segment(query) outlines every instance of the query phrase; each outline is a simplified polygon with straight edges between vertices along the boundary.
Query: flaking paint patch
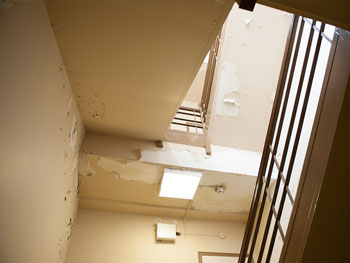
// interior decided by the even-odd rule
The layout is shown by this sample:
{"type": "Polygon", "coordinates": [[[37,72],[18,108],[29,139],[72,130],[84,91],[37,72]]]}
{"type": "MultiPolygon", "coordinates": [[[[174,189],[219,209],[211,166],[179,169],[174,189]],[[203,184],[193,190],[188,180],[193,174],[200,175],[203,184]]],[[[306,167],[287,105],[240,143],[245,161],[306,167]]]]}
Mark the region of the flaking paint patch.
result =
{"type": "Polygon", "coordinates": [[[69,136],[70,138],[70,145],[73,152],[75,152],[75,148],[77,143],[78,136],[77,131],[77,127],[78,121],[77,123],[76,115],[74,115],[72,123],[72,126],[71,131],[69,136]]]}
{"type": "Polygon", "coordinates": [[[239,96],[238,92],[234,91],[233,92],[226,94],[223,99],[223,102],[227,105],[231,104],[230,116],[237,116],[239,115],[240,105],[239,100],[239,96]]]}
{"type": "Polygon", "coordinates": [[[135,148],[135,153],[137,160],[140,160],[142,157],[142,149],[141,148],[137,148],[136,150],[135,148]]]}
{"type": "Polygon", "coordinates": [[[91,167],[90,162],[87,157],[86,154],[79,154],[79,158],[78,171],[79,176],[92,176],[96,174],[96,170],[91,167]]]}
{"type": "Polygon", "coordinates": [[[159,184],[160,182],[163,171],[163,168],[159,167],[159,166],[147,164],[135,161],[130,161],[126,163],[124,162],[113,160],[102,157],[97,161],[97,165],[103,169],[112,173],[116,178],[120,178],[124,180],[131,181],[138,181],[150,184],[159,184]]]}
{"type": "Polygon", "coordinates": [[[78,153],[75,153],[72,165],[71,174],[73,174],[78,167],[78,153]]]}
{"type": "Polygon", "coordinates": [[[239,115],[240,107],[240,103],[239,101],[241,98],[239,90],[240,88],[240,80],[238,79],[236,66],[232,62],[226,61],[223,64],[222,72],[221,70],[220,74],[218,90],[216,101],[216,107],[215,111],[216,115],[223,116],[227,116],[234,117],[239,115]]]}
{"type": "Polygon", "coordinates": [[[238,174],[254,176],[255,177],[258,172],[262,153],[232,148],[221,146],[211,145],[212,153],[210,158],[206,155],[205,148],[187,145],[164,142],[164,147],[161,149],[146,149],[142,150],[142,157],[140,161],[148,163],[152,163],[170,167],[182,167],[187,169],[200,170],[207,170],[238,174]]]}

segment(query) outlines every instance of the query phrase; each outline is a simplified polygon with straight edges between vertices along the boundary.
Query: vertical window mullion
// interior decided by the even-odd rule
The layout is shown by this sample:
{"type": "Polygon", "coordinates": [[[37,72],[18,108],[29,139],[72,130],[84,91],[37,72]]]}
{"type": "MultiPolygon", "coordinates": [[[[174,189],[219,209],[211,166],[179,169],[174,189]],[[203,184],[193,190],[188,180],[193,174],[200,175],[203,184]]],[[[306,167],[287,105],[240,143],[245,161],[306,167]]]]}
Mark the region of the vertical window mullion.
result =
{"type": "MultiPolygon", "coordinates": [[[[286,196],[286,187],[288,187],[295,159],[302,129],[305,116],[308,102],[310,94],[313,81],[313,77],[315,72],[317,61],[322,40],[322,36],[321,34],[324,30],[325,25],[326,24],[322,23],[320,33],[317,40],[317,43],[311,69],[307,87],[305,94],[302,110],[300,115],[300,119],[298,125],[295,141],[293,146],[291,158],[290,162],[286,176],[286,183],[284,186],[279,209],[276,221],[276,224],[280,219],[282,214],[284,203],[286,196]]],[[[275,238],[277,233],[277,225],[275,224],[272,235],[272,237],[266,261],[268,262],[270,259],[272,254],[274,243],[275,238]]],[[[314,32],[314,26],[315,20],[312,27],[310,31],[311,36],[314,32]]]]}

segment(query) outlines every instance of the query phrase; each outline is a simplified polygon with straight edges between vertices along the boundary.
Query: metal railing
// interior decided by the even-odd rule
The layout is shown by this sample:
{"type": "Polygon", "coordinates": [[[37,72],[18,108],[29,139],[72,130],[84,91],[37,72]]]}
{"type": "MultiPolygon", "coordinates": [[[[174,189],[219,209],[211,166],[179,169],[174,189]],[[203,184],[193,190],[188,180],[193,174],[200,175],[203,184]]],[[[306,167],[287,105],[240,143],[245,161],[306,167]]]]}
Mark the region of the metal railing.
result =
{"type": "Polygon", "coordinates": [[[188,107],[180,106],[171,124],[171,128],[173,129],[177,127],[178,130],[180,125],[180,127],[185,127],[185,131],[187,132],[194,133],[203,133],[203,121],[200,110],[198,109],[188,107]]]}
{"type": "Polygon", "coordinates": [[[208,119],[208,109],[212,92],[212,89],[214,76],[217,60],[220,43],[221,31],[220,33],[216,38],[214,43],[209,52],[209,56],[208,63],[206,71],[205,80],[201,99],[200,106],[201,113],[203,117],[203,122],[206,123],[208,119]]]}

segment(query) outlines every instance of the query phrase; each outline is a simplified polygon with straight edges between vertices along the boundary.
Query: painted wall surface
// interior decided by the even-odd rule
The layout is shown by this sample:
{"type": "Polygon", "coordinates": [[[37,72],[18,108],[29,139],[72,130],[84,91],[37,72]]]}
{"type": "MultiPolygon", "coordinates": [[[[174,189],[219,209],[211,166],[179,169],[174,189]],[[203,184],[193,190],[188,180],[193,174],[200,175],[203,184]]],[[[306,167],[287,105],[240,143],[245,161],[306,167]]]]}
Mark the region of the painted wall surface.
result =
{"type": "Polygon", "coordinates": [[[209,137],[211,144],[257,151],[262,151],[278,79],[288,31],[291,18],[291,14],[257,4],[253,13],[240,9],[235,5],[231,11],[222,34],[222,43],[220,47],[216,73],[214,77],[214,87],[216,91],[209,129],[209,137]]]}
{"type": "MultiPolygon", "coordinates": [[[[79,210],[69,248],[67,256],[67,263],[98,263],[102,262],[107,263],[138,263],[142,262],[147,263],[165,263],[167,262],[198,263],[198,251],[217,252],[226,252],[235,253],[239,252],[240,247],[244,231],[244,223],[225,222],[215,221],[188,219],[186,225],[186,232],[188,235],[177,237],[175,244],[165,243],[157,243],[155,240],[155,224],[158,217],[93,211],[89,210],[79,210]],[[226,234],[226,239],[221,239],[217,236],[220,232],[226,234]],[[191,234],[203,234],[201,235],[190,235],[191,234]]],[[[172,223],[174,219],[177,219],[177,231],[184,232],[183,220],[177,218],[161,218],[163,223],[172,223]]]]}
{"type": "Polygon", "coordinates": [[[77,208],[77,154],[84,131],[81,120],[49,21],[44,4],[40,2],[17,2],[12,4],[8,3],[0,9],[0,118],[1,123],[0,136],[0,241],[0,262],[52,263],[63,262],[67,245],[77,208]]]}

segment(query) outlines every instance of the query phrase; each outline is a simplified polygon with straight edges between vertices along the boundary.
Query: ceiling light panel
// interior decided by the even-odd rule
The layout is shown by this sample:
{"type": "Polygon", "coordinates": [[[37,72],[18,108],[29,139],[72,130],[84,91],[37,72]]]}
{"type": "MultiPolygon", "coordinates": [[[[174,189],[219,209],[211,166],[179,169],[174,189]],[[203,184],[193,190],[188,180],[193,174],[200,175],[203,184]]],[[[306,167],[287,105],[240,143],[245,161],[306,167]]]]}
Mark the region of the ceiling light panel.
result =
{"type": "Polygon", "coordinates": [[[174,198],[185,199],[193,199],[195,193],[197,189],[202,176],[201,172],[188,171],[171,169],[165,168],[160,190],[159,196],[162,197],[174,198]]]}

